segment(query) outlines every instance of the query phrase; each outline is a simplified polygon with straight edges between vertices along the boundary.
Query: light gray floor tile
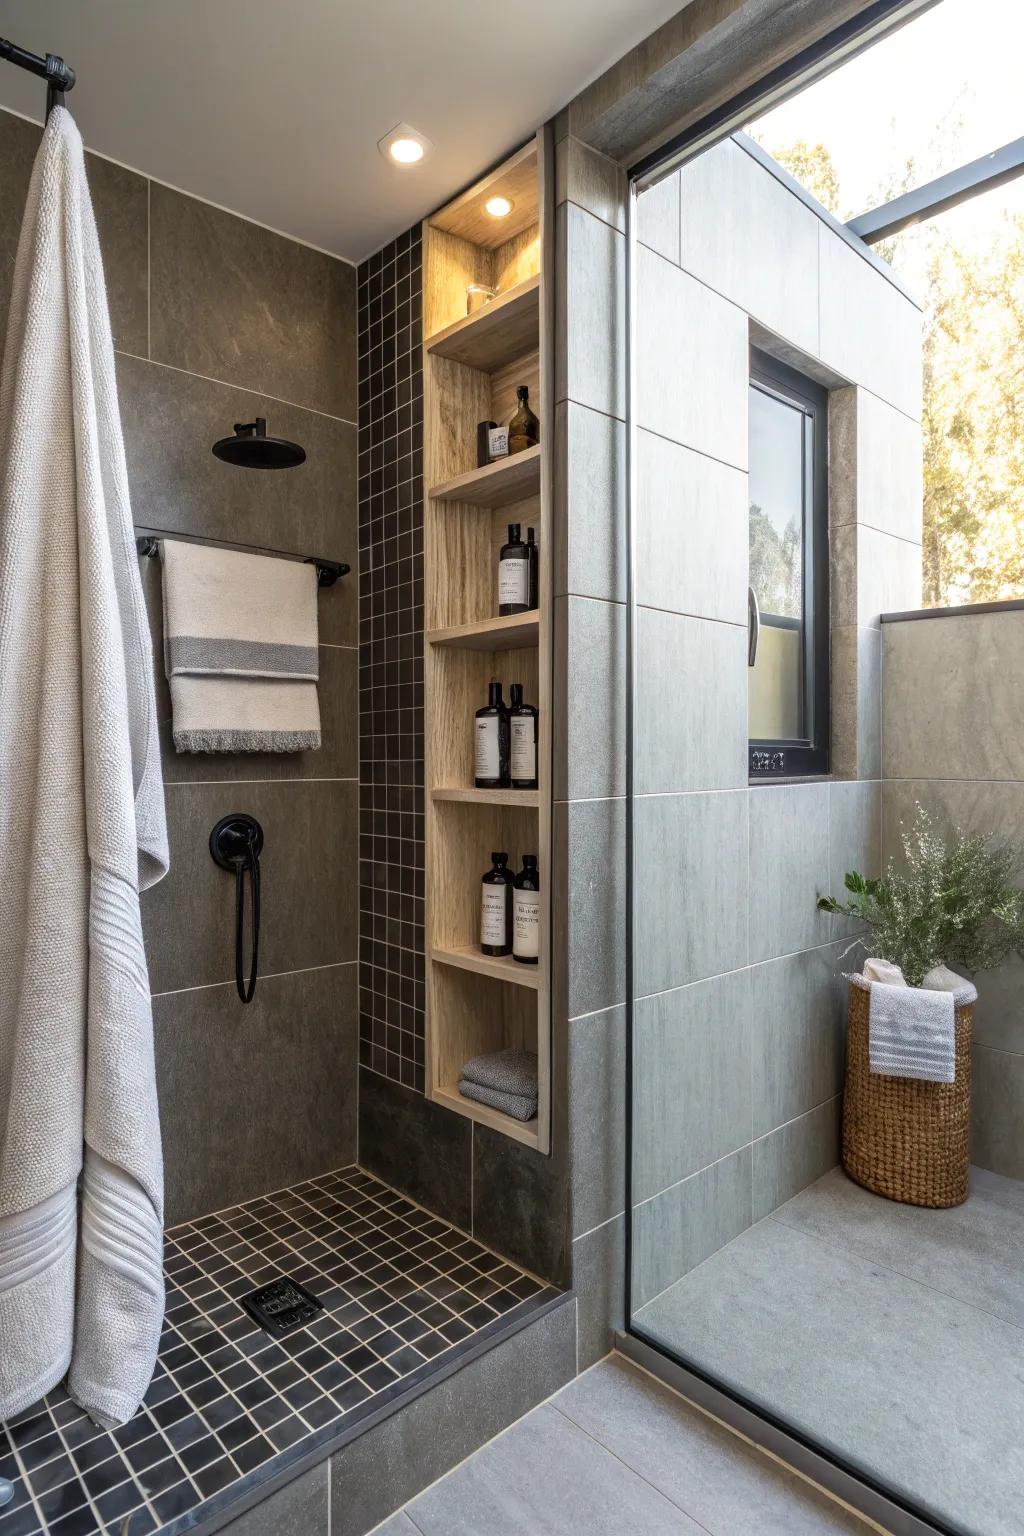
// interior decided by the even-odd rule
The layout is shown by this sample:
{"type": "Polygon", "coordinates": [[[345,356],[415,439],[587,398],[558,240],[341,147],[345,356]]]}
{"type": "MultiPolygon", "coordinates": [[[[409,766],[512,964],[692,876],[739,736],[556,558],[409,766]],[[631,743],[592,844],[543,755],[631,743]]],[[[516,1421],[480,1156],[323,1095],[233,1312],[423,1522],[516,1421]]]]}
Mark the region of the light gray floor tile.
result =
{"type": "Polygon", "coordinates": [[[370,1536],[417,1536],[417,1528],[405,1513],[400,1511],[374,1529],[370,1536]]]}
{"type": "Polygon", "coordinates": [[[757,1532],[759,1536],[822,1536],[826,1533],[858,1533],[867,1530],[862,1522],[692,1407],[681,1398],[615,1354],[570,1384],[553,1400],[555,1406],[701,1524],[712,1536],[734,1536],[740,1532],[757,1532]]]}
{"type": "Polygon", "coordinates": [[[874,1261],[1024,1329],[1024,1183],[980,1169],[971,1169],[971,1194],[964,1205],[948,1210],[929,1210],[893,1202],[862,1189],[838,1167],[774,1212],[774,1220],[874,1261]]]}
{"type": "Polygon", "coordinates": [[[409,1515],[423,1536],[548,1536],[562,1536],[571,1531],[587,1532],[587,1536],[698,1536],[699,1527],[664,1497],[550,1405],[541,1406],[409,1505],[409,1515]]]}
{"type": "Polygon", "coordinates": [[[971,1536],[1019,1536],[1019,1511],[1024,1478],[1024,1334],[1016,1328],[904,1276],[768,1219],[743,1234],[637,1315],[642,1329],[845,1460],[863,1469],[913,1503],[971,1536]]]}

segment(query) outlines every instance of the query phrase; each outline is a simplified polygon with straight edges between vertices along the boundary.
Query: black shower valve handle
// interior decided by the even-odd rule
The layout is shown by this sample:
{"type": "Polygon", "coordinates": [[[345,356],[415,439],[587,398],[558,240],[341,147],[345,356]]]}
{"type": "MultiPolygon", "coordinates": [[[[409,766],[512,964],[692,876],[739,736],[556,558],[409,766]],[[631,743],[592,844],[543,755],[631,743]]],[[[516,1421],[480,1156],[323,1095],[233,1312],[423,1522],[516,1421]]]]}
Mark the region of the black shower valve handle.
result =
{"type": "Polygon", "coordinates": [[[263,847],[263,831],[257,820],[246,813],[233,813],[220,819],[211,832],[209,843],[211,855],[218,866],[235,875],[236,882],[235,921],[235,976],[237,993],[243,1004],[251,1003],[257,984],[260,923],[260,873],[259,856],[263,847]],[[244,979],[245,873],[249,873],[252,935],[249,979],[244,979]]]}

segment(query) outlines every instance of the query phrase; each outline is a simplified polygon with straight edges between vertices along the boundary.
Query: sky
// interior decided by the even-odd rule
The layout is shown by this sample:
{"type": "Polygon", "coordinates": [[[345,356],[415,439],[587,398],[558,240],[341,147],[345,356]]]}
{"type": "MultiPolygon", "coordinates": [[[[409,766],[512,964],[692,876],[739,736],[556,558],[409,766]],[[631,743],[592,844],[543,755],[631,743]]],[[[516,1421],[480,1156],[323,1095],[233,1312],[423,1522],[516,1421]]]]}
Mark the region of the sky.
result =
{"type": "Polygon", "coordinates": [[[892,173],[899,173],[908,154],[912,154],[928,179],[1024,136],[1024,96],[1021,89],[1021,68],[1024,57],[1024,0],[940,0],[939,4],[786,103],[761,117],[750,129],[768,151],[802,140],[825,143],[837,168],[844,204],[840,216],[851,218],[877,202],[876,193],[892,173]]]}

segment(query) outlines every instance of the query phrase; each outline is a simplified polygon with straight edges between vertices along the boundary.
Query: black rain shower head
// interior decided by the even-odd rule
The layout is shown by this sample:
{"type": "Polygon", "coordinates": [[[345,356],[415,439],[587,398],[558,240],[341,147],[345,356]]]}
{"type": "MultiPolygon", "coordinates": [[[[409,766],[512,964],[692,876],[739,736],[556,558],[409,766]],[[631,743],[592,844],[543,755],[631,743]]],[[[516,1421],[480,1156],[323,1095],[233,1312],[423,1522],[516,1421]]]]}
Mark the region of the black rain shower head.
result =
{"type": "Polygon", "coordinates": [[[266,419],[257,417],[254,422],[234,425],[234,435],[217,441],[211,449],[214,455],[228,464],[259,469],[280,469],[298,466],[306,460],[305,450],[298,444],[288,440],[266,436],[266,419]]]}

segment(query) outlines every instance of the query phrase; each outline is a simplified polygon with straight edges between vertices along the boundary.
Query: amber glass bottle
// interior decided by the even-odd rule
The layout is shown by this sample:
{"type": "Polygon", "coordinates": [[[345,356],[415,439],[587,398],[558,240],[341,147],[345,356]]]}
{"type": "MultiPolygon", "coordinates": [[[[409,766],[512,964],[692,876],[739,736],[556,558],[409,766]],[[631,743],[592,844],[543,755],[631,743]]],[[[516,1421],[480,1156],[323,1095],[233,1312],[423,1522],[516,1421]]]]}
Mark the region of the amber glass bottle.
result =
{"type": "Polygon", "coordinates": [[[517,388],[518,406],[509,423],[508,432],[508,450],[511,455],[535,445],[539,442],[539,420],[530,408],[528,386],[520,384],[517,388]]]}

